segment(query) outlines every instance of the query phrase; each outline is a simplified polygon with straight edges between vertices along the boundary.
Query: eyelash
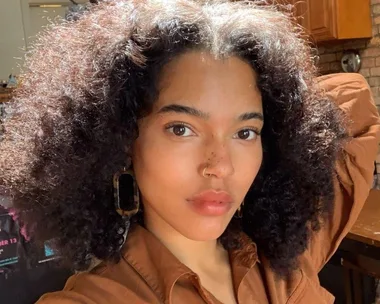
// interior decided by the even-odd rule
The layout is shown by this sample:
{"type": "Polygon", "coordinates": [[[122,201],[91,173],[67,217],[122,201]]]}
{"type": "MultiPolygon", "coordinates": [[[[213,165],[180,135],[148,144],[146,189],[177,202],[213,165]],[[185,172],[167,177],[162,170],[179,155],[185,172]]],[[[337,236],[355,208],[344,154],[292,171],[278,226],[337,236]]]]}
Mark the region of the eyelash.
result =
{"type": "MultiPolygon", "coordinates": [[[[165,125],[165,130],[170,131],[168,130],[173,129],[175,127],[182,127],[188,129],[193,133],[195,133],[191,127],[186,124],[182,122],[173,122],[175,123],[171,123],[166,126],[165,125]]],[[[187,136],[181,136],[177,135],[175,136],[182,137],[189,137],[187,136]]],[[[173,131],[171,131],[169,132],[173,134],[174,135],[175,135],[173,131]]]]}
{"type": "MultiPolygon", "coordinates": [[[[186,124],[182,122],[173,122],[175,123],[171,123],[166,126],[165,125],[165,130],[167,130],[167,131],[174,128],[175,127],[182,127],[188,129],[193,133],[195,133],[191,127],[186,124]]],[[[240,132],[245,131],[251,131],[255,133],[257,137],[261,135],[261,133],[258,129],[254,128],[244,128],[235,133],[234,136],[240,132]]],[[[179,137],[188,137],[193,135],[184,136],[179,135],[175,135],[173,131],[171,131],[172,134],[179,137]]],[[[245,141],[250,141],[255,139],[246,140],[248,139],[235,138],[245,141]]]]}
{"type": "Polygon", "coordinates": [[[247,139],[235,138],[238,139],[245,141],[250,141],[254,140],[262,134],[255,128],[245,128],[240,130],[234,134],[234,138],[238,133],[239,135],[239,132],[245,131],[249,131],[253,132],[256,136],[256,138],[252,139],[247,139]]]}

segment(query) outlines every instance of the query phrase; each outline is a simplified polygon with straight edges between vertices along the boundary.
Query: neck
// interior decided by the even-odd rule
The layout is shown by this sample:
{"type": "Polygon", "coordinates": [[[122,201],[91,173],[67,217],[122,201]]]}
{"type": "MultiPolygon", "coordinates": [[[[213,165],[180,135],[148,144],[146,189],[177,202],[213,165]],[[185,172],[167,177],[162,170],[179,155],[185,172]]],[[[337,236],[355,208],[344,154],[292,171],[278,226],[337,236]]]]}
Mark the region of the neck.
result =
{"type": "Polygon", "coordinates": [[[184,236],[166,222],[154,216],[154,221],[150,216],[145,213],[145,217],[144,220],[146,228],[157,237],[170,252],[182,263],[196,273],[201,272],[206,272],[211,269],[215,269],[215,267],[219,267],[224,264],[229,263],[228,254],[221,244],[217,240],[197,241],[192,240],[184,236]]]}

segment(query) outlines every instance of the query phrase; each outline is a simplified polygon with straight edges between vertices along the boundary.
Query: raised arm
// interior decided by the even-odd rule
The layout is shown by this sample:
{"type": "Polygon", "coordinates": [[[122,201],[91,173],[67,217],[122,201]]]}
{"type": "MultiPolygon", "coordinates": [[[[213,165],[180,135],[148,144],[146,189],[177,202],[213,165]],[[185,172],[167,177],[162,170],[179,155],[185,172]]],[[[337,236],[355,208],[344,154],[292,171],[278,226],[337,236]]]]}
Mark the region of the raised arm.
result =
{"type": "Polygon", "coordinates": [[[321,231],[314,236],[311,242],[309,251],[306,253],[314,265],[315,270],[319,271],[331,257],[354,224],[366,200],[373,181],[374,163],[377,154],[380,137],[380,123],[378,111],[374,103],[370,89],[365,79],[359,74],[333,74],[318,78],[321,87],[325,90],[328,97],[338,105],[348,119],[348,131],[350,139],[345,146],[343,152],[336,165],[335,202],[333,212],[326,220],[321,231]]]}

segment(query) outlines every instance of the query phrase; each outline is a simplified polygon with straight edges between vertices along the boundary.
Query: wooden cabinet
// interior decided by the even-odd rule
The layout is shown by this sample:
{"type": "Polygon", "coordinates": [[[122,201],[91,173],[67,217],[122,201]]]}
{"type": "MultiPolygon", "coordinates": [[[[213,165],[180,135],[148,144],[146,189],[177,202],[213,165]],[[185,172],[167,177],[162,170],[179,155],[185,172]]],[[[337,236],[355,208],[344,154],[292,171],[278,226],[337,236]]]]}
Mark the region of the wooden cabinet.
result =
{"type": "MultiPolygon", "coordinates": [[[[1,88],[0,86],[0,103],[4,103],[10,101],[12,97],[13,89],[1,88]]],[[[0,115],[1,117],[1,112],[0,115]]]]}
{"type": "Polygon", "coordinates": [[[304,16],[303,23],[301,23],[308,31],[312,36],[312,37],[318,41],[327,40],[332,40],[337,38],[336,6],[334,5],[336,4],[334,0],[309,0],[304,4],[308,5],[303,9],[304,16]]]}
{"type": "Polygon", "coordinates": [[[294,12],[298,21],[306,30],[314,42],[319,42],[348,39],[370,38],[372,35],[372,25],[370,0],[287,0],[287,2],[294,5],[294,12]]]}

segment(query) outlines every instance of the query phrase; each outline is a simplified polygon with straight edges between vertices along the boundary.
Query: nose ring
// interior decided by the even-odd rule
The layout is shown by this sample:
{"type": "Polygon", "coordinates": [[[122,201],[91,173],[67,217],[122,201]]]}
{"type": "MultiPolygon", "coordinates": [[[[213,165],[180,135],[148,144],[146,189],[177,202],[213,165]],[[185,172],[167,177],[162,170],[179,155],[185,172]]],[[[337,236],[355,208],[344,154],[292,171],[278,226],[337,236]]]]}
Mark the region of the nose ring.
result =
{"type": "Polygon", "coordinates": [[[207,167],[208,169],[208,164],[203,170],[202,174],[203,176],[203,177],[208,178],[212,175],[210,173],[206,173],[207,167]]]}

